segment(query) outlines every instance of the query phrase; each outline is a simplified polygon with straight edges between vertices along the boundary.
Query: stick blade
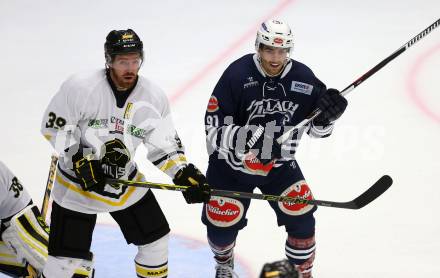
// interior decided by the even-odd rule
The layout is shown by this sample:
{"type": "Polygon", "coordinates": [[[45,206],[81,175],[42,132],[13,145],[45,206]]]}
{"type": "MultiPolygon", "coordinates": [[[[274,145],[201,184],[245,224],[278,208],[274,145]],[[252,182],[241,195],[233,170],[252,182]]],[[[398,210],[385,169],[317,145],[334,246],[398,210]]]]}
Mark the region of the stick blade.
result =
{"type": "Polygon", "coordinates": [[[351,202],[353,205],[352,209],[359,209],[365,206],[377,198],[385,192],[392,185],[393,181],[391,177],[387,175],[384,175],[377,181],[366,191],[359,196],[351,202]]]}

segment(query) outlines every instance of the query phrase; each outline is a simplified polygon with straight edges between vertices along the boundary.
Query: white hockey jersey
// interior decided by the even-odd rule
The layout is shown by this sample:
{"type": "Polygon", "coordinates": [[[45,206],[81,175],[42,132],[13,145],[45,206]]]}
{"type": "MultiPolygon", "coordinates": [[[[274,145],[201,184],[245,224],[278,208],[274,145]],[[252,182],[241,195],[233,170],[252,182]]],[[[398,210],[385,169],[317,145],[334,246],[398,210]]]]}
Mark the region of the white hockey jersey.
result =
{"type": "Polygon", "coordinates": [[[10,217],[16,214],[25,208],[29,203],[31,201],[31,197],[21,183],[13,173],[0,161],[0,219],[5,219],[10,217]]]}
{"type": "Polygon", "coordinates": [[[77,152],[78,143],[101,158],[104,173],[110,178],[143,180],[143,176],[137,172],[136,165],[132,159],[138,146],[143,143],[148,151],[147,158],[160,169],[171,177],[186,164],[186,160],[183,147],[174,128],[171,118],[168,100],[163,91],[144,77],[139,76],[137,83],[122,108],[117,106],[116,98],[107,79],[105,70],[100,70],[83,74],[74,75],[62,84],[60,89],[51,101],[45,113],[42,123],[41,131],[60,155],[56,178],[52,192],[53,199],[63,207],[85,213],[109,212],[123,209],[133,204],[143,197],[149,189],[123,186],[118,187],[107,185],[103,188],[90,191],[83,191],[72,169],[70,157],[77,152]]]}

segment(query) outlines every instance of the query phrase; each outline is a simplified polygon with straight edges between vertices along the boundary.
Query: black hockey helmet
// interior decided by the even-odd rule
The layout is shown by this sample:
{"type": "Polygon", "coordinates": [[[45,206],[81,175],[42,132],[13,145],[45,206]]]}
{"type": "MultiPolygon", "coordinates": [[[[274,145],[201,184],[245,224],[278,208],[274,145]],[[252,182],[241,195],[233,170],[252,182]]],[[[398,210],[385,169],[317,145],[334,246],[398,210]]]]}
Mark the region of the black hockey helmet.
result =
{"type": "Polygon", "coordinates": [[[139,53],[143,60],[143,44],[141,40],[137,34],[131,29],[125,30],[113,30],[107,35],[105,45],[104,43],[105,56],[107,64],[111,63],[111,62],[115,55],[119,54],[134,53],[139,53]]]}

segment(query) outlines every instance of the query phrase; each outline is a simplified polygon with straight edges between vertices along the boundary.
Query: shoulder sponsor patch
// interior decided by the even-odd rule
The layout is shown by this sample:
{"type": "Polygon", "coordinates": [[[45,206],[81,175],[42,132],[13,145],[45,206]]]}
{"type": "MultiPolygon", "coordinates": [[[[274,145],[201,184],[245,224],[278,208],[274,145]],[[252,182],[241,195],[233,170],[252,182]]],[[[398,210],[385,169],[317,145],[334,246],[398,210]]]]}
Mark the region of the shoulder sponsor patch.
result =
{"type": "Polygon", "coordinates": [[[292,91],[302,93],[307,95],[311,95],[311,94],[313,90],[313,86],[309,84],[297,81],[292,81],[292,83],[290,91],[292,91]]]}
{"type": "Polygon", "coordinates": [[[218,101],[216,97],[215,96],[211,96],[208,103],[207,112],[211,112],[209,113],[216,112],[219,108],[218,101]]]}

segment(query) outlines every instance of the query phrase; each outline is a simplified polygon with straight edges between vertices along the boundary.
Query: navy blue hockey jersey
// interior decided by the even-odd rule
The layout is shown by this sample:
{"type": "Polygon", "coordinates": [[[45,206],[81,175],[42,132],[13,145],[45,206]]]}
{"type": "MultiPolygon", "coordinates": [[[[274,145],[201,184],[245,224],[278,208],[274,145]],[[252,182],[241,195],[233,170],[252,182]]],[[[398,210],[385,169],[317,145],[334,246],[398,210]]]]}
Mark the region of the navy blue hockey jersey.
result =
{"type": "MultiPolygon", "coordinates": [[[[314,137],[325,137],[331,134],[333,126],[320,127],[310,124],[296,135],[285,142],[282,147],[283,157],[267,165],[263,165],[251,154],[242,152],[248,135],[249,126],[263,125],[267,130],[270,122],[273,133],[272,136],[276,139],[288,128],[296,125],[308,116],[316,107],[317,99],[326,91],[326,87],[313,73],[306,65],[291,59],[286,65],[283,71],[279,76],[273,77],[266,76],[260,65],[257,54],[248,54],[233,62],[224,72],[214,89],[209,101],[205,117],[206,135],[209,158],[209,167],[218,167],[234,171],[238,176],[257,181],[267,175],[275,168],[281,167],[294,159],[294,155],[299,140],[304,132],[314,137]]],[[[267,147],[265,141],[263,149],[267,147]]],[[[269,148],[273,145],[270,141],[269,148]]]]}

